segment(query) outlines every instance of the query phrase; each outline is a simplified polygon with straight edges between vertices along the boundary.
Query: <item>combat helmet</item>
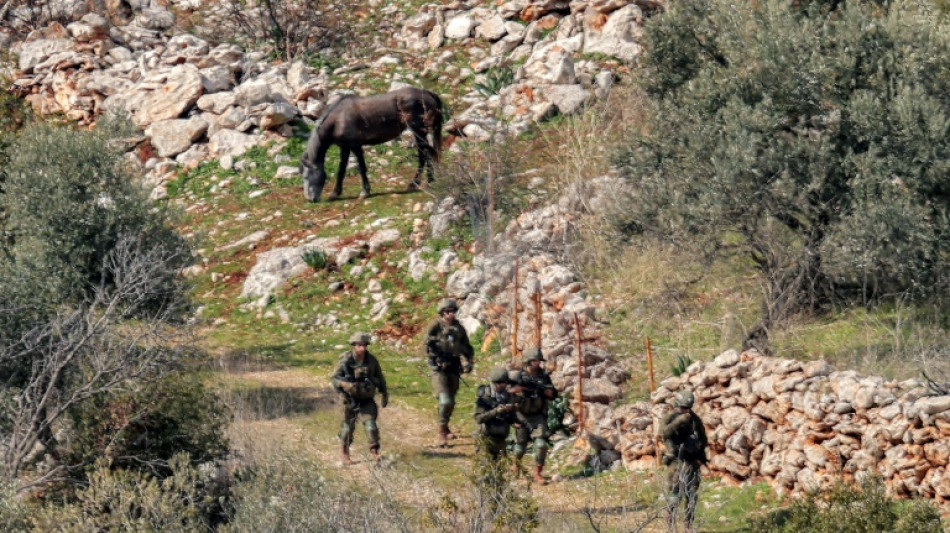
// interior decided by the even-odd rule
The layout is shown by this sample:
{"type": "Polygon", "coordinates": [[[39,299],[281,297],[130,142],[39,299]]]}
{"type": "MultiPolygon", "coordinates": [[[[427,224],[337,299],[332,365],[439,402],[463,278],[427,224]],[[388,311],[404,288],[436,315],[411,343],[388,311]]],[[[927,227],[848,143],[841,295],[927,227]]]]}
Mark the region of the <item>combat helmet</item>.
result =
{"type": "Polygon", "coordinates": [[[540,348],[534,347],[536,348],[531,348],[525,351],[523,355],[523,362],[528,363],[535,360],[544,361],[542,352],[540,348]]]}
{"type": "Polygon", "coordinates": [[[678,394],[677,395],[674,401],[674,406],[676,407],[691,408],[694,403],[694,396],[692,392],[687,390],[688,391],[683,391],[678,394]]]}
{"type": "Polygon", "coordinates": [[[357,332],[352,334],[349,340],[349,345],[362,344],[369,345],[371,341],[371,337],[369,334],[362,332],[357,332]]]}
{"type": "Polygon", "coordinates": [[[493,368],[489,375],[490,382],[495,383],[507,383],[511,381],[508,374],[508,370],[503,367],[499,366],[494,368],[493,368]]]}
{"type": "Polygon", "coordinates": [[[451,310],[458,311],[459,307],[455,300],[450,298],[447,298],[440,301],[438,308],[438,313],[441,314],[446,311],[451,310]]]}

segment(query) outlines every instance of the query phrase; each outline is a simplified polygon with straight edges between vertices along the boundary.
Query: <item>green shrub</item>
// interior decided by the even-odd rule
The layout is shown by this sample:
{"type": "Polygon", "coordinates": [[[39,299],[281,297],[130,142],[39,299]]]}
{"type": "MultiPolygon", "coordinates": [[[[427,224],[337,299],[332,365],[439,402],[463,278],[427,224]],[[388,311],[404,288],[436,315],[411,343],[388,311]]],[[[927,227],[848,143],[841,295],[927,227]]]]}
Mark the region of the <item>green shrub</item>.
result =
{"type": "Polygon", "coordinates": [[[275,461],[252,466],[239,471],[234,489],[229,523],[222,528],[223,533],[279,533],[289,531],[413,531],[395,500],[385,496],[366,496],[356,486],[344,485],[330,480],[321,473],[322,466],[310,460],[275,460],[275,461]]]}
{"type": "Polygon", "coordinates": [[[32,518],[35,528],[40,531],[56,531],[62,533],[91,533],[103,531],[136,533],[143,532],[173,532],[190,533],[210,530],[216,521],[224,496],[224,485],[215,479],[213,471],[190,465],[186,454],[179,454],[169,463],[170,475],[161,479],[144,472],[110,468],[106,461],[100,461],[96,469],[90,473],[87,487],[77,493],[76,502],[63,505],[48,504],[32,518]]]}
{"type": "Polygon", "coordinates": [[[679,354],[674,363],[671,364],[671,374],[674,376],[679,376],[685,373],[688,368],[693,362],[692,358],[687,355],[679,354]]]}
{"type": "Polygon", "coordinates": [[[429,509],[427,518],[430,525],[441,531],[468,531],[472,533],[514,531],[532,532],[539,528],[539,507],[537,502],[530,494],[518,489],[512,482],[513,461],[509,456],[497,461],[490,460],[486,454],[478,453],[472,458],[472,468],[468,478],[468,489],[444,495],[439,503],[429,509]]]}
{"type": "Polygon", "coordinates": [[[750,525],[750,531],[764,533],[836,533],[840,532],[857,533],[943,533],[939,510],[929,502],[921,500],[898,501],[888,497],[884,483],[880,477],[869,477],[860,485],[839,483],[829,491],[808,493],[800,500],[795,501],[790,507],[755,520],[750,525]]]}
{"type": "Polygon", "coordinates": [[[302,253],[302,258],[306,264],[314,270],[323,270],[328,264],[328,259],[326,253],[318,249],[307,249],[302,253]]]}
{"type": "Polygon", "coordinates": [[[948,289],[950,197],[944,194],[950,159],[950,102],[946,98],[946,80],[950,78],[950,37],[927,2],[716,2],[685,0],[647,21],[644,85],[653,106],[642,135],[636,136],[620,160],[633,192],[617,222],[626,233],[652,235],[710,254],[745,257],[758,269],[766,294],[761,332],[796,314],[820,311],[835,303],[891,301],[894,296],[928,298],[948,289]]]}
{"type": "Polygon", "coordinates": [[[473,89],[486,97],[489,97],[497,94],[505,87],[512,84],[514,80],[514,73],[510,67],[506,66],[499,66],[497,67],[492,67],[484,74],[484,81],[473,83],[473,89]]]}
{"type": "MultiPolygon", "coordinates": [[[[167,465],[175,455],[183,454],[189,461],[202,463],[221,459],[229,452],[225,433],[230,419],[227,408],[216,394],[207,388],[200,378],[193,374],[175,374],[131,392],[122,390],[94,397],[70,410],[69,417],[75,435],[61,453],[66,464],[92,466],[96,459],[107,459],[112,467],[130,470],[148,470],[160,478],[171,473],[167,465]]],[[[83,470],[79,469],[76,481],[84,482],[83,470]]]]}
{"type": "Polygon", "coordinates": [[[24,499],[17,495],[13,485],[5,483],[0,483],[0,530],[11,533],[25,531],[29,530],[30,520],[32,510],[24,499]]]}

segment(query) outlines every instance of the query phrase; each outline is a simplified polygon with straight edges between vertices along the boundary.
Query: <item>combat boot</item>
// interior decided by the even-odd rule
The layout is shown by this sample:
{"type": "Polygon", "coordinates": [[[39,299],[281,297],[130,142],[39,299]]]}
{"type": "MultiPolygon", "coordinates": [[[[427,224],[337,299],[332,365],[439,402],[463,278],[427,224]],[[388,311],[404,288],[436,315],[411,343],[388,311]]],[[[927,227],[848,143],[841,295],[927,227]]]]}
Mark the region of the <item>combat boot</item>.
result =
{"type": "Polygon", "coordinates": [[[447,425],[439,424],[439,446],[443,448],[448,448],[448,439],[449,431],[447,425]]]}
{"type": "Polygon", "coordinates": [[[349,450],[349,446],[345,445],[342,445],[341,450],[341,458],[343,465],[352,465],[353,462],[350,456],[349,450]]]}
{"type": "Polygon", "coordinates": [[[533,481],[538,484],[542,485],[546,485],[549,480],[544,476],[543,476],[541,472],[544,466],[540,464],[536,464],[535,467],[533,477],[533,481]]]}
{"type": "Polygon", "coordinates": [[[511,473],[513,477],[517,479],[521,476],[522,472],[520,458],[514,458],[511,463],[511,473]]]}

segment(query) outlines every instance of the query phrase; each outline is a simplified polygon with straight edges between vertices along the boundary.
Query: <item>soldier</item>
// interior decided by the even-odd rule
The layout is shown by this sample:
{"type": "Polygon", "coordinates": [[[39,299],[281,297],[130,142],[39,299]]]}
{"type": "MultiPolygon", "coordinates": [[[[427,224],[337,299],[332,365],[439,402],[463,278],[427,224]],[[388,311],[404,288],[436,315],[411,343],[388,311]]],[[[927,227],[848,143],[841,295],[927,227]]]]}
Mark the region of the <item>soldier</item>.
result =
{"type": "Polygon", "coordinates": [[[478,436],[478,445],[482,447],[493,460],[506,453],[506,442],[511,426],[515,419],[514,411],[517,407],[516,398],[508,392],[509,378],[507,369],[500,367],[495,367],[490,374],[490,385],[483,385],[478,388],[476,402],[474,418],[479,427],[478,436]]]}
{"type": "Polygon", "coordinates": [[[367,435],[369,445],[374,461],[379,462],[379,431],[376,423],[377,413],[377,405],[374,399],[376,392],[381,393],[381,405],[384,409],[388,404],[388,392],[384,376],[377,360],[367,349],[370,342],[370,335],[363,333],[354,333],[349,340],[353,349],[343,355],[339,366],[332,379],[332,384],[343,397],[343,421],[340,433],[342,461],[346,465],[352,464],[349,452],[357,419],[361,418],[367,435]]]}
{"type": "Polygon", "coordinates": [[[431,325],[427,333],[426,346],[429,365],[432,371],[432,381],[434,393],[438,399],[438,417],[440,446],[447,447],[449,439],[455,438],[448,425],[455,406],[455,397],[459,387],[461,373],[470,373],[473,368],[473,349],[464,328],[455,318],[459,306],[451,299],[444,299],[439,303],[438,312],[441,317],[431,325]]]}
{"type": "Polygon", "coordinates": [[[548,439],[550,435],[547,422],[548,403],[556,398],[558,394],[547,372],[542,366],[544,360],[540,348],[531,348],[524,353],[524,368],[519,374],[518,384],[522,398],[517,411],[518,421],[515,425],[515,445],[514,449],[515,463],[517,468],[526,451],[529,440],[533,439],[535,448],[535,468],[533,478],[536,483],[545,484],[549,481],[541,473],[544,466],[549,445],[548,439]]]}
{"type": "Polygon", "coordinates": [[[669,503],[668,510],[668,529],[674,531],[680,501],[685,500],[686,509],[684,519],[687,532],[694,532],[693,525],[698,498],[698,492],[701,476],[699,466],[707,461],[705,450],[708,442],[702,421],[691,409],[694,402],[694,395],[688,391],[683,391],[675,398],[673,411],[664,417],[660,425],[665,444],[666,452],[663,457],[664,464],[670,467],[668,478],[669,503]]]}

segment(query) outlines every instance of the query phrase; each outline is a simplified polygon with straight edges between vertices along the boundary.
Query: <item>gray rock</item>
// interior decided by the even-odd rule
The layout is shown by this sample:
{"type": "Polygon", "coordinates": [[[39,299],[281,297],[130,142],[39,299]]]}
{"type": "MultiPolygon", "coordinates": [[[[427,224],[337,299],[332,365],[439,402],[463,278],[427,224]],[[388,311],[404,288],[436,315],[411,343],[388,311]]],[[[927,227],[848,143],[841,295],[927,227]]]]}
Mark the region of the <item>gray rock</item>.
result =
{"type": "Polygon", "coordinates": [[[198,117],[190,119],[177,119],[154,122],[145,130],[145,134],[151,138],[151,142],[160,157],[172,157],[185,151],[207,131],[208,123],[203,119],[198,117]]]}

